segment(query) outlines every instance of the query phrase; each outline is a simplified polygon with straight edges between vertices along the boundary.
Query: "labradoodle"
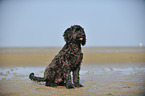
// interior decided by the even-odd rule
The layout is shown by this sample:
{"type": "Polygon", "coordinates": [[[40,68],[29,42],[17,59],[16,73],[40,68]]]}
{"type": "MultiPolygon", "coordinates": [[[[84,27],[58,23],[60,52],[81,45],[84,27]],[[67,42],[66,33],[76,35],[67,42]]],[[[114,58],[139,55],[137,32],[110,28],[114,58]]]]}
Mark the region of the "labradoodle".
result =
{"type": "Polygon", "coordinates": [[[38,77],[34,76],[34,73],[31,73],[29,76],[30,79],[34,81],[42,82],[46,82],[45,86],[54,87],[61,85],[67,86],[65,87],[68,89],[70,89],[76,87],[82,87],[84,86],[79,83],[79,74],[81,63],[83,58],[83,54],[81,50],[81,45],[85,45],[86,43],[86,36],[84,30],[81,26],[77,25],[74,25],[67,29],[66,29],[63,36],[64,36],[64,41],[65,39],[66,43],[62,49],[60,51],[54,58],[51,63],[47,66],[44,73],[44,77],[38,77]],[[71,75],[71,71],[73,74],[73,82],[72,84],[71,75]]]}

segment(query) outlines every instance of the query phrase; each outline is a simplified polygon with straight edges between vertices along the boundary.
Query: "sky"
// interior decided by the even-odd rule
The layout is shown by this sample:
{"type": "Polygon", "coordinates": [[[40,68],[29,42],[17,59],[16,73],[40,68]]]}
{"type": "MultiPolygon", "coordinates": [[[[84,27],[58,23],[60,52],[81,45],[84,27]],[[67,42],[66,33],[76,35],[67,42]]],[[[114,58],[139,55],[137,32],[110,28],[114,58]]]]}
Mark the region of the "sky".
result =
{"type": "Polygon", "coordinates": [[[87,37],[87,41],[86,46],[106,47],[130,47],[139,46],[139,43],[142,43],[143,46],[145,46],[145,0],[71,0],[14,0],[0,0],[0,47],[62,47],[65,43],[63,36],[65,30],[72,25],[81,25],[84,29],[87,37]]]}

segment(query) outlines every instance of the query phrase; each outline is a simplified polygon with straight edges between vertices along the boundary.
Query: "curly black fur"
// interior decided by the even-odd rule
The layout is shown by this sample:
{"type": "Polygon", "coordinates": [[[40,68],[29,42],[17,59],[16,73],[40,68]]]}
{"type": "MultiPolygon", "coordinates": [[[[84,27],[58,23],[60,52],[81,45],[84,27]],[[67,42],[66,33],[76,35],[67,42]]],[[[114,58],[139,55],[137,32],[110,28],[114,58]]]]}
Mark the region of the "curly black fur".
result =
{"type": "Polygon", "coordinates": [[[54,87],[60,85],[65,85],[68,89],[76,87],[82,87],[84,86],[79,83],[79,75],[80,67],[83,57],[83,53],[81,51],[81,45],[85,45],[86,41],[86,36],[84,30],[81,26],[77,25],[73,25],[75,26],[72,26],[65,31],[63,36],[66,42],[66,43],[60,52],[56,55],[52,61],[46,68],[44,73],[44,77],[38,77],[34,76],[34,73],[31,73],[29,76],[29,77],[31,80],[40,82],[42,81],[46,82],[46,86],[54,87]],[[73,72],[73,83],[75,84],[72,84],[71,77],[71,72],[73,72]]]}

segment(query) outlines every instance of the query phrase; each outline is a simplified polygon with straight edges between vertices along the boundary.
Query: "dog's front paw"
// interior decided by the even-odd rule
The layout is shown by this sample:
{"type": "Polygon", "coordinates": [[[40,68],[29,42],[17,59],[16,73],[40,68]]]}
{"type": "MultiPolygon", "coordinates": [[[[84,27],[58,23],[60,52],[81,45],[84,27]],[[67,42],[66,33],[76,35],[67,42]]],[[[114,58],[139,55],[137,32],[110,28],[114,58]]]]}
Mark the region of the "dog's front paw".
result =
{"type": "Polygon", "coordinates": [[[84,87],[84,86],[78,83],[79,84],[74,84],[76,88],[77,86],[79,88],[80,87],[84,87]]]}
{"type": "Polygon", "coordinates": [[[75,87],[71,84],[66,84],[66,88],[69,89],[73,89],[75,87]]]}

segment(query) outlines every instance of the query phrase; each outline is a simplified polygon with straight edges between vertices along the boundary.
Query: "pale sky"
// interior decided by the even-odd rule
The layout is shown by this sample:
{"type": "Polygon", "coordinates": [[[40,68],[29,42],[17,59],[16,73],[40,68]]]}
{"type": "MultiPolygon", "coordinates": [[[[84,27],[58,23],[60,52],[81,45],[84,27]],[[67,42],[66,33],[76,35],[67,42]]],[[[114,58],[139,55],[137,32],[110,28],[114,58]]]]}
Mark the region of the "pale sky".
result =
{"type": "Polygon", "coordinates": [[[53,46],[62,47],[65,43],[63,38],[63,34],[66,29],[72,25],[77,24],[81,25],[84,29],[86,33],[87,37],[87,42],[86,46],[99,46],[97,47],[106,46],[139,46],[140,41],[145,47],[145,0],[71,0],[73,1],[67,0],[0,0],[0,47],[48,47],[53,46]]]}

